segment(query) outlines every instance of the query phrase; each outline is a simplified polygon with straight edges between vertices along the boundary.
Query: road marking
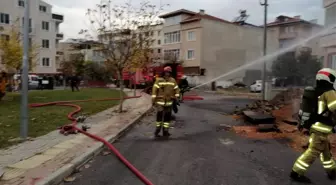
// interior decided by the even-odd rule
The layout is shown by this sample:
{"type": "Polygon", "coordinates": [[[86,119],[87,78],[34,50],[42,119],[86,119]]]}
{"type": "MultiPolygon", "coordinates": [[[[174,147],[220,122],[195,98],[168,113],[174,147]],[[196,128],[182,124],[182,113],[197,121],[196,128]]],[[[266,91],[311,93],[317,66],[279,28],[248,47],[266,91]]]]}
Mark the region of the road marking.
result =
{"type": "Polygon", "coordinates": [[[230,145],[234,144],[234,141],[230,140],[232,139],[227,139],[219,138],[220,143],[224,145],[230,145]]]}

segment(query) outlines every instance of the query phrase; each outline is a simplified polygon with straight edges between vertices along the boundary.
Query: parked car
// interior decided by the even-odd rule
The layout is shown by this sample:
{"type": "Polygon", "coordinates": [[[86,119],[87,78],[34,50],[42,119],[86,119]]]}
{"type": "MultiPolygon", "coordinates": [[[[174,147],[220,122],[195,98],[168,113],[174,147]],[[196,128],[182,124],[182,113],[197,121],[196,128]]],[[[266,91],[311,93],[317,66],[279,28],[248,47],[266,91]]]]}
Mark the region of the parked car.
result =
{"type": "MultiPolygon", "coordinates": [[[[28,75],[28,89],[30,90],[39,88],[38,87],[38,78],[40,78],[36,75],[28,75]]],[[[18,80],[16,79],[21,78],[21,75],[17,74],[14,75],[14,80],[18,80]]]]}
{"type": "Polygon", "coordinates": [[[250,92],[261,92],[262,90],[262,80],[257,80],[252,84],[250,86],[250,92]]]}

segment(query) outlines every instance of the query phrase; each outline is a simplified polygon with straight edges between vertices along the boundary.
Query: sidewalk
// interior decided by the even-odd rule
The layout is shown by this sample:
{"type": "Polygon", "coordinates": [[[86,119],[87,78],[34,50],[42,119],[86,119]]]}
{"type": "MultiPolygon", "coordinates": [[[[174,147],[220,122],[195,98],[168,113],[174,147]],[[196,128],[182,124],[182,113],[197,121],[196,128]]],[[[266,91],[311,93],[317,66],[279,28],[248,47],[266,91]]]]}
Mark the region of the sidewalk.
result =
{"type": "MultiPolygon", "coordinates": [[[[4,150],[0,150],[1,159],[0,160],[0,172],[2,167],[4,174],[0,181],[0,185],[6,185],[33,184],[34,179],[40,181],[47,181],[44,179],[50,179],[50,175],[54,176],[55,171],[64,168],[74,170],[83,160],[88,159],[98,152],[102,147],[102,143],[93,140],[84,135],[80,134],[65,136],[61,134],[56,130],[46,135],[36,138],[32,140],[4,150]]],[[[104,111],[87,119],[84,124],[91,127],[88,132],[113,141],[122,132],[134,123],[145,113],[150,109],[151,105],[150,96],[144,94],[141,98],[125,100],[124,105],[124,110],[128,110],[124,113],[118,114],[115,110],[119,107],[117,106],[104,111]]],[[[130,96],[134,95],[132,91],[126,90],[126,93],[130,96]]]]}

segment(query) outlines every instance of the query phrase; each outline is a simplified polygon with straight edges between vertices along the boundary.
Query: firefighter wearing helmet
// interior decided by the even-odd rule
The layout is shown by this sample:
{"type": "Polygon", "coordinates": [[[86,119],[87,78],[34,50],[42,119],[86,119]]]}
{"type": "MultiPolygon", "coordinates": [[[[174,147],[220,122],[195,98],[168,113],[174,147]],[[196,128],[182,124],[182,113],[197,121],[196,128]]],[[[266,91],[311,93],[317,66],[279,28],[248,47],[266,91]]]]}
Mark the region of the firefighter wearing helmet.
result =
{"type": "Polygon", "coordinates": [[[161,128],[163,131],[163,136],[167,137],[170,136],[169,130],[170,126],[171,119],[172,113],[172,109],[173,101],[177,99],[179,96],[179,89],[177,84],[175,80],[171,75],[172,71],[171,67],[168,66],[164,68],[164,73],[163,77],[159,77],[156,81],[153,86],[152,95],[152,101],[155,106],[158,110],[157,112],[156,125],[155,134],[154,132],[155,137],[160,137],[161,128]]]}
{"type": "Polygon", "coordinates": [[[311,182],[304,174],[317,158],[320,158],[322,164],[329,178],[332,180],[336,180],[336,164],[332,157],[330,143],[328,139],[329,135],[336,131],[334,129],[335,124],[332,117],[335,116],[336,106],[336,93],[334,86],[336,75],[336,71],[328,68],[319,70],[316,76],[316,87],[306,87],[304,91],[300,107],[299,115],[300,121],[298,127],[300,131],[304,128],[310,131],[309,146],[307,150],[298,158],[294,164],[290,177],[294,180],[302,182],[311,182]]]}

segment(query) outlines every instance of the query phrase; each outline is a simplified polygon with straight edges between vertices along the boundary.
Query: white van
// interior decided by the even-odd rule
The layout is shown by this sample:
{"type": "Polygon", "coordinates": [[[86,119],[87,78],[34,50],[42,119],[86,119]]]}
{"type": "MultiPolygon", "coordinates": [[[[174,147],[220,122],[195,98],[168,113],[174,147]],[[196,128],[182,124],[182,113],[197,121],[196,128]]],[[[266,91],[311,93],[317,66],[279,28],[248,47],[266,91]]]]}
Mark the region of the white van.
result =
{"type": "MultiPolygon", "coordinates": [[[[38,82],[39,76],[35,75],[28,75],[28,88],[31,89],[37,89],[38,85],[38,82]]],[[[22,76],[18,74],[15,74],[14,76],[14,80],[16,80],[20,77],[22,76]]]]}

